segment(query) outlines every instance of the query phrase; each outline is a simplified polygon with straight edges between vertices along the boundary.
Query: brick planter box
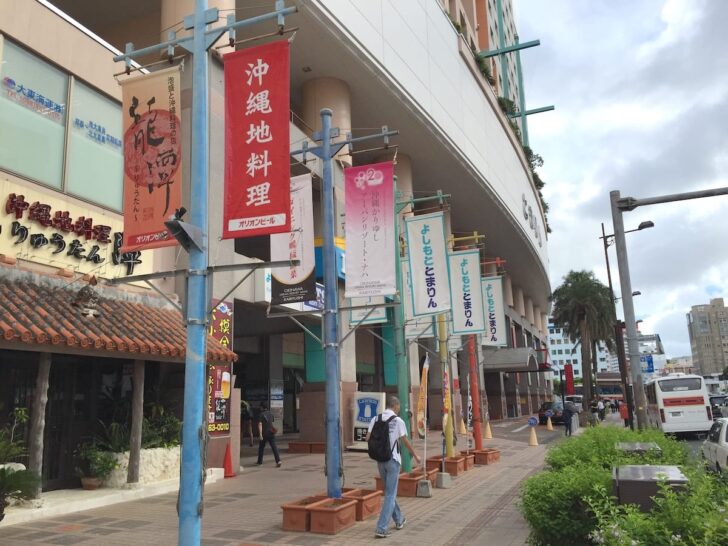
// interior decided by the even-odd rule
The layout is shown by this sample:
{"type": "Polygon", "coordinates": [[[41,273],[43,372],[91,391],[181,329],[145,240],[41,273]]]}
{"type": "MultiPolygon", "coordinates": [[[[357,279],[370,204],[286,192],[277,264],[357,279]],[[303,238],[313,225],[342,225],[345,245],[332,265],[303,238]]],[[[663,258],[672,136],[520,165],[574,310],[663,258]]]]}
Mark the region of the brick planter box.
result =
{"type": "Polygon", "coordinates": [[[311,442],[310,445],[310,453],[315,454],[324,454],[326,450],[326,446],[325,442],[311,442]]]}
{"type": "MultiPolygon", "coordinates": [[[[360,488],[342,488],[341,490],[342,496],[347,496],[347,494],[354,493],[360,491],[360,488]]],[[[317,491],[316,496],[321,496],[325,498],[328,498],[326,492],[318,492],[317,491]]]]}
{"type": "Polygon", "coordinates": [[[315,504],[310,507],[310,531],[314,533],[329,534],[336,534],[345,529],[354,525],[356,521],[356,511],[357,503],[356,499],[343,498],[339,499],[326,499],[315,504]]]}
{"type": "Polygon", "coordinates": [[[306,442],[293,441],[289,441],[288,446],[288,453],[307,454],[311,453],[311,447],[310,443],[306,442]]]}
{"type": "Polygon", "coordinates": [[[484,450],[475,451],[471,452],[475,455],[475,465],[485,465],[497,463],[500,459],[500,451],[496,449],[482,449],[484,450]]]}
{"type": "Polygon", "coordinates": [[[417,483],[422,480],[425,478],[424,472],[418,471],[416,472],[406,473],[400,474],[399,478],[397,496],[404,497],[417,497],[417,483]]]}
{"type": "Polygon", "coordinates": [[[466,471],[473,469],[475,464],[475,456],[472,451],[470,452],[461,452],[461,456],[465,458],[465,462],[464,469],[466,471]]]}
{"type": "Polygon", "coordinates": [[[310,528],[310,510],[311,506],[327,499],[325,495],[323,496],[314,496],[308,497],[282,505],[283,515],[282,527],[284,531],[308,531],[310,528]]]}
{"type": "Polygon", "coordinates": [[[434,456],[426,458],[426,470],[429,471],[435,469],[440,470],[442,467],[442,455],[434,456]]]}
{"type": "Polygon", "coordinates": [[[460,457],[456,456],[457,457],[449,457],[445,458],[445,468],[446,472],[455,477],[464,472],[465,470],[465,458],[461,456],[460,457]]]}
{"type": "Polygon", "coordinates": [[[356,489],[344,493],[342,497],[357,500],[356,511],[356,521],[362,521],[373,515],[378,514],[381,509],[381,505],[384,493],[380,490],[372,490],[356,489]]]}
{"type": "Polygon", "coordinates": [[[426,475],[427,479],[431,482],[432,486],[434,487],[436,483],[436,477],[437,475],[440,471],[439,467],[428,470],[427,469],[426,475]]]}

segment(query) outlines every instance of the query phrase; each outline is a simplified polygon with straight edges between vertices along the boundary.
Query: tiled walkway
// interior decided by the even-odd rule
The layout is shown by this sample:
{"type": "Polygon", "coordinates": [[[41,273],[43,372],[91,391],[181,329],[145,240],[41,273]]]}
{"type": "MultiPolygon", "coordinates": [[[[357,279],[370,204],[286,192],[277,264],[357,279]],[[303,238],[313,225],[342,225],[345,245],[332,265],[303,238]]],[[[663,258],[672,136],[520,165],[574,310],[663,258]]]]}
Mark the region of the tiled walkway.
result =
{"type": "MultiPolygon", "coordinates": [[[[434,489],[432,499],[406,498],[400,501],[408,520],[407,528],[393,533],[386,543],[392,545],[486,545],[499,546],[524,545],[528,533],[527,526],[515,505],[522,480],[539,469],[543,462],[545,446],[529,447],[521,441],[493,440],[487,442],[488,446],[501,448],[501,463],[477,468],[453,480],[451,489],[434,489]]],[[[255,544],[282,544],[306,546],[324,544],[360,545],[372,543],[375,519],[371,519],[335,536],[285,532],[281,530],[281,504],[325,490],[324,455],[284,455],[284,465],[277,470],[269,454],[263,467],[247,466],[241,475],[206,487],[203,527],[203,545],[208,546],[255,544]]],[[[177,545],[176,494],[167,494],[66,516],[0,528],[0,544],[7,546],[26,546],[35,544],[132,545],[177,545]]],[[[344,457],[345,487],[374,488],[375,465],[364,453],[346,453],[344,457]]],[[[251,451],[242,460],[249,466],[252,462],[251,451]]]]}

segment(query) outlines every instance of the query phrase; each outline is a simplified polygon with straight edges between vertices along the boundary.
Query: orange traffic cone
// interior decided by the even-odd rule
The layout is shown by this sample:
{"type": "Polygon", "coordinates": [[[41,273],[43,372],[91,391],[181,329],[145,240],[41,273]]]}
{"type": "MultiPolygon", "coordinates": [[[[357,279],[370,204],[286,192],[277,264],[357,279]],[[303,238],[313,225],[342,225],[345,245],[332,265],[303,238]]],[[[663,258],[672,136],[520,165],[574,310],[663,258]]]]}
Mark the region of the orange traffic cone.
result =
{"type": "Polygon", "coordinates": [[[224,477],[226,478],[235,477],[236,475],[233,470],[231,456],[231,450],[229,442],[226,447],[224,458],[224,477]]]}

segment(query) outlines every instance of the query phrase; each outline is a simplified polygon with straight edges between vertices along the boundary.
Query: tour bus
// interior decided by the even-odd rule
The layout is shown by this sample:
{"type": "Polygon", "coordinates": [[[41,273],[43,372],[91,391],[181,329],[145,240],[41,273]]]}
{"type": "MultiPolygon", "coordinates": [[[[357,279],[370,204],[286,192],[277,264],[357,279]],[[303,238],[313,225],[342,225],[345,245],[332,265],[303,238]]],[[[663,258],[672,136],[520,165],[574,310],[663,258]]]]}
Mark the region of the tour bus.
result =
{"type": "Polygon", "coordinates": [[[684,433],[707,432],[713,424],[713,419],[708,392],[702,376],[679,373],[674,373],[661,377],[653,378],[646,383],[645,388],[648,411],[648,418],[650,425],[660,428],[664,433],[684,433]]]}

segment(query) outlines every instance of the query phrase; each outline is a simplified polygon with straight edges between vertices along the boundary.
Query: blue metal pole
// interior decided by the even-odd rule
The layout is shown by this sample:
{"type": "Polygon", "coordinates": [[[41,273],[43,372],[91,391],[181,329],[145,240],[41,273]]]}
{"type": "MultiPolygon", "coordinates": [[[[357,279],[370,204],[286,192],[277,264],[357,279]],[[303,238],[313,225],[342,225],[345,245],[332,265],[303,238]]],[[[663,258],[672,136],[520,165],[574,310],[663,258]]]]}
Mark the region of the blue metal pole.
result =
{"type": "Polygon", "coordinates": [[[187,335],[185,369],[184,403],[179,511],[179,531],[178,544],[185,546],[199,546],[201,537],[202,491],[205,470],[202,463],[205,433],[205,420],[203,410],[203,402],[205,397],[207,292],[206,281],[208,262],[207,238],[208,218],[208,57],[205,44],[205,12],[207,8],[207,0],[195,0],[193,45],[193,90],[191,135],[190,210],[191,223],[202,230],[203,250],[197,250],[192,244],[189,251],[189,264],[187,298],[187,335]]]}
{"type": "Polygon", "coordinates": [[[334,188],[332,168],[331,133],[332,109],[325,108],[320,111],[322,122],[322,151],[321,155],[323,162],[323,254],[324,280],[324,344],[326,375],[326,460],[327,496],[333,498],[341,498],[341,472],[340,459],[341,455],[340,422],[340,371],[337,315],[338,311],[338,285],[334,239],[335,216],[334,211],[334,188]]]}

